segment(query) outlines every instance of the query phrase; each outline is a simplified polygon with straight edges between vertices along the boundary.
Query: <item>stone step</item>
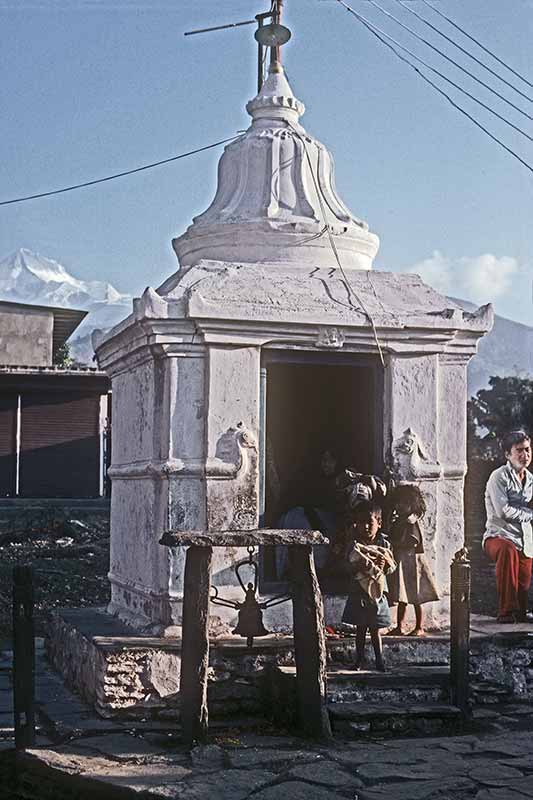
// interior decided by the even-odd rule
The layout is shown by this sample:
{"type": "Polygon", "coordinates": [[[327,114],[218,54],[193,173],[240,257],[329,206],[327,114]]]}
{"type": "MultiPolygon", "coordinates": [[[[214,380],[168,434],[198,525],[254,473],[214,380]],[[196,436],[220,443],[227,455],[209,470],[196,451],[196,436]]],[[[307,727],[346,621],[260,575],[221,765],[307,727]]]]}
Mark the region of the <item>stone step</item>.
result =
{"type": "Polygon", "coordinates": [[[336,667],[329,669],[327,675],[327,693],[329,702],[390,702],[402,704],[436,702],[449,700],[450,675],[448,666],[415,666],[396,667],[385,673],[366,670],[355,671],[346,668],[336,667]]]}
{"type": "MultiPolygon", "coordinates": [[[[429,633],[424,637],[398,636],[382,636],[382,642],[385,661],[388,667],[403,667],[409,664],[415,666],[424,664],[438,666],[449,664],[450,646],[449,632],[444,631],[437,633],[429,633]]],[[[329,656],[332,662],[348,666],[355,661],[355,637],[345,636],[339,639],[328,637],[326,642],[329,656]]],[[[366,642],[366,654],[371,664],[372,652],[370,641],[366,642]]]]}
{"type": "Polygon", "coordinates": [[[328,709],[334,734],[347,738],[357,738],[373,735],[393,734],[397,735],[412,734],[435,734],[445,732],[459,732],[464,724],[464,718],[460,709],[451,705],[439,703],[421,703],[413,705],[394,703],[343,703],[328,703],[328,709]]]}
{"type": "Polygon", "coordinates": [[[483,705],[496,704],[510,700],[513,696],[513,691],[510,687],[488,680],[478,680],[471,681],[470,688],[471,700],[477,705],[483,705]]]}
{"type": "MultiPolygon", "coordinates": [[[[462,717],[461,712],[448,704],[450,679],[448,666],[411,666],[392,669],[385,673],[367,670],[355,670],[337,666],[330,667],[327,672],[327,692],[328,708],[337,729],[342,735],[370,734],[380,732],[441,731],[450,727],[450,722],[462,717]]],[[[269,670],[267,694],[273,720],[276,724],[293,725],[297,715],[296,704],[296,668],[289,666],[279,666],[269,670]]]]}

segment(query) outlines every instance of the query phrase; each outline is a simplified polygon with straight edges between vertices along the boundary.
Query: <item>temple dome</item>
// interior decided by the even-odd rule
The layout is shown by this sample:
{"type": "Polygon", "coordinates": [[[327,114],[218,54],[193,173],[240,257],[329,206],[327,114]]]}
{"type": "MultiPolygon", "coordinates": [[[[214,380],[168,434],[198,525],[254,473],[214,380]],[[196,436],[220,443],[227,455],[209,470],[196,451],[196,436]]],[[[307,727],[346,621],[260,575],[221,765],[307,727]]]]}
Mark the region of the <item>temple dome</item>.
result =
{"type": "Polygon", "coordinates": [[[379,246],[379,238],[368,230],[368,224],[356,218],[338,197],[335,186],[333,159],[325,146],[308,134],[298,121],[305,107],[294,95],[280,64],[274,63],[258,95],[246,105],[253,122],[244,134],[226,146],[218,166],[218,183],[215,198],[207,210],[195,218],[185,233],[172,241],[181,267],[194,265],[203,259],[245,263],[289,263],[295,266],[338,266],[331,242],[332,237],[343,269],[370,269],[379,246]]]}

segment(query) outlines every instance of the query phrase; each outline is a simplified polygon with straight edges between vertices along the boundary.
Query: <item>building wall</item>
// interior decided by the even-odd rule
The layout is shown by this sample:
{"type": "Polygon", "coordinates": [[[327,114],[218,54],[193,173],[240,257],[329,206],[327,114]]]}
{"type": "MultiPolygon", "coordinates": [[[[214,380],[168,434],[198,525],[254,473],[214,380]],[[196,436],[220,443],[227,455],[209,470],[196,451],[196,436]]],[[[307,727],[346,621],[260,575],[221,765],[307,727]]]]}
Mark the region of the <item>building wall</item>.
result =
{"type": "MultiPolygon", "coordinates": [[[[99,497],[104,489],[103,471],[104,439],[107,422],[104,411],[110,416],[110,403],[107,396],[108,382],[105,377],[90,372],[40,369],[14,370],[5,367],[0,370],[0,497],[65,498],[99,497]]],[[[109,457],[109,442],[105,448],[109,457]]]]}
{"type": "Polygon", "coordinates": [[[54,317],[52,310],[48,311],[37,308],[33,309],[25,306],[23,310],[16,307],[12,309],[4,306],[0,311],[0,365],[12,365],[51,366],[54,317]]]}

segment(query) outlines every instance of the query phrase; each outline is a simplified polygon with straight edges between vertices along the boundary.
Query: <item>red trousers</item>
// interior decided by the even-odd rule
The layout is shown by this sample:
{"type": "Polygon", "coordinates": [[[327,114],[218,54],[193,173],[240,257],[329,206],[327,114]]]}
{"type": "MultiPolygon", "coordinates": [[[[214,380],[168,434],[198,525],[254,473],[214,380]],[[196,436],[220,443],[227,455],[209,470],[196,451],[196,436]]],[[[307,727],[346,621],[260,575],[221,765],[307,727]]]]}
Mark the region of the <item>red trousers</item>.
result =
{"type": "Polygon", "coordinates": [[[526,612],[528,605],[528,592],[531,580],[533,559],[525,556],[508,540],[496,537],[486,539],[484,546],[485,551],[492,561],[496,562],[496,583],[499,602],[499,616],[505,616],[517,612],[526,612]]]}

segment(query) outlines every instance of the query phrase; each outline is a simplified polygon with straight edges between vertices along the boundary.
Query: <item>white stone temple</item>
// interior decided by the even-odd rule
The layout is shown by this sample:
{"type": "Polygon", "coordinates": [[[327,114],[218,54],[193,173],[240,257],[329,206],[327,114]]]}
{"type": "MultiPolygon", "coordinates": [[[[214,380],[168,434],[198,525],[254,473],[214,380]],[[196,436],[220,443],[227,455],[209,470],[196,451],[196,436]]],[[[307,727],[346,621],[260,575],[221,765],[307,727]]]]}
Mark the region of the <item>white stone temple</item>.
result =
{"type": "MultiPolygon", "coordinates": [[[[252,121],[249,129],[227,146],[219,162],[217,191],[212,203],[173,244],[180,266],[157,290],[150,287],[134,303],[133,313],[104,336],[95,336],[98,362],[112,379],[113,405],[110,602],[108,611],[137,631],[162,636],[176,634],[181,623],[184,551],[159,545],[164,530],[247,530],[261,527],[266,516],[272,528],[280,499],[327,447],[341,453],[342,460],[362,472],[381,474],[387,465],[399,480],[419,482],[429,510],[423,523],[427,554],[443,596],[426,614],[429,627],[446,623],[449,605],[449,566],[454,553],[463,545],[463,483],[466,466],[466,369],[480,339],[492,326],[492,307],[486,306],[469,314],[414,276],[371,269],[380,242],[365,223],[351,213],[336,194],[331,153],[300,125],[305,106],[294,96],[280,64],[274,62],[259,94],[246,105],[252,121]]],[[[213,582],[224,597],[241,594],[231,565],[247,553],[235,547],[214,551],[213,582]]],[[[264,553],[260,592],[267,597],[280,591],[273,555],[264,553]]],[[[344,598],[325,592],[326,621],[339,621],[344,598]]],[[[282,605],[267,616],[267,627],[284,629],[289,618],[282,605]]],[[[235,625],[236,612],[229,610],[225,622],[235,625]]]]}

